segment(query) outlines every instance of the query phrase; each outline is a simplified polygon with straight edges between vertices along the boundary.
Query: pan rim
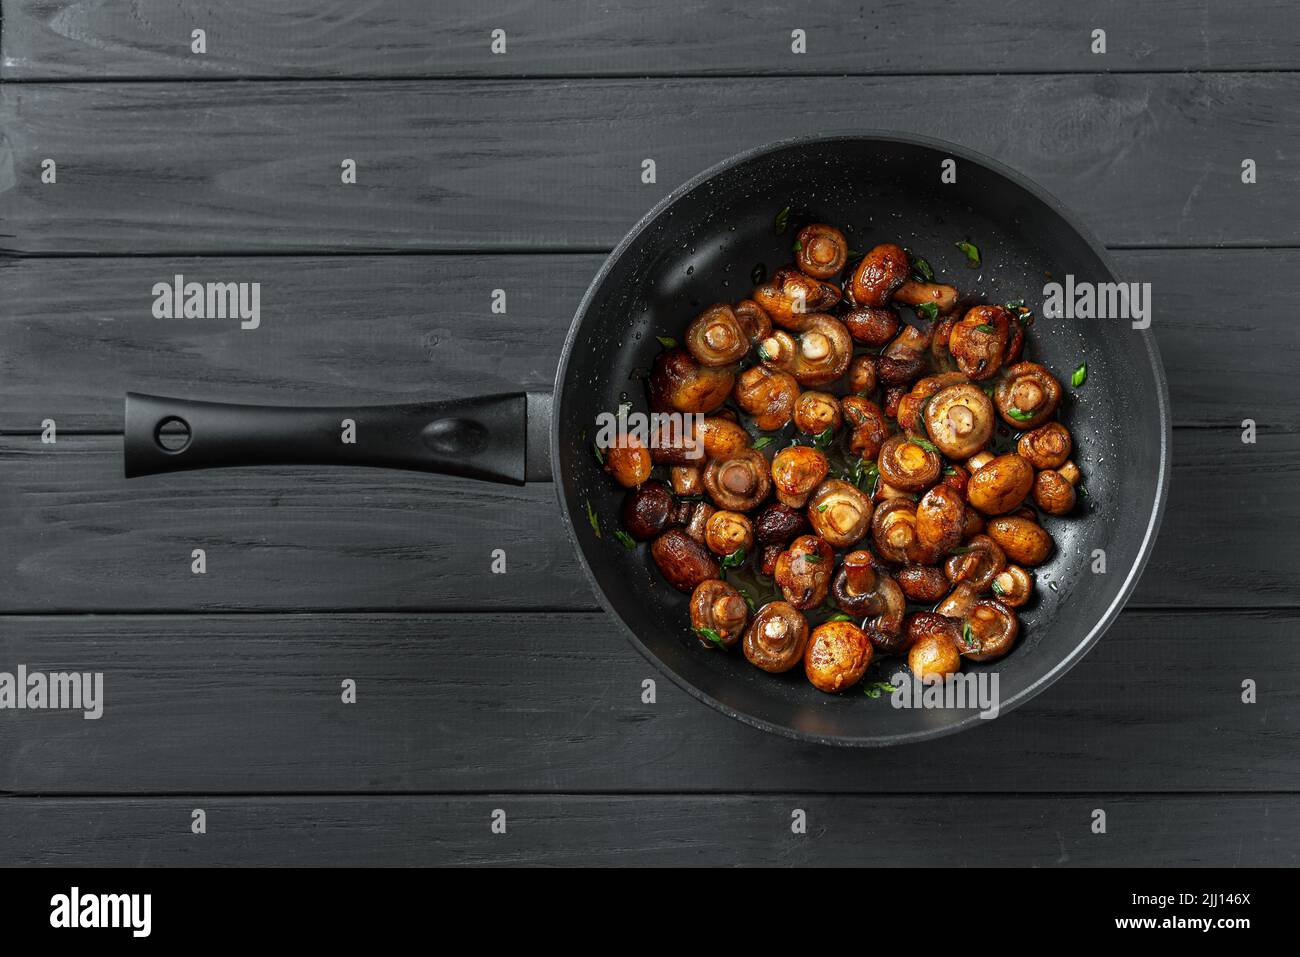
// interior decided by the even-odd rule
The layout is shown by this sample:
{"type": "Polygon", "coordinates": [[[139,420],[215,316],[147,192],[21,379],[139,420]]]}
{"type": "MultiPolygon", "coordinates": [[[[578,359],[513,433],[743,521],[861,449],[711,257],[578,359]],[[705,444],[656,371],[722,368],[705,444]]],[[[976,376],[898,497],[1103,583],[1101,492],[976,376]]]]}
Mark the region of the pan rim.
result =
{"type": "MultiPolygon", "coordinates": [[[[560,425],[563,415],[563,389],[579,328],[604,280],[643,232],[673,205],[709,180],[733,168],[766,155],[794,147],[842,142],[883,142],[915,146],[942,152],[981,166],[1007,179],[1058,215],[1099,260],[1111,281],[1118,277],[1108,250],[1078,217],[1056,197],[1023,174],[976,150],[924,135],[888,130],[853,130],[792,137],[759,145],[726,158],[678,185],[641,217],[607,256],[589,284],[572,319],[563,346],[553,388],[555,398],[550,425],[550,452],[554,485],[567,538],[603,610],[616,620],[625,638],[662,673],[692,697],[746,725],[793,740],[840,747],[886,747],[937,739],[983,724],[992,724],[975,712],[942,728],[878,735],[834,735],[801,730],[748,715],[717,700],[668,667],[643,642],[623,618],[597,582],[581,543],[565,494],[567,482],[560,469],[560,425]]],[[[1113,600],[1081,640],[1061,660],[1020,691],[999,703],[999,718],[1043,692],[1079,662],[1093,648],[1122,612],[1150,558],[1162,522],[1171,475],[1172,428],[1167,378],[1151,326],[1138,331],[1155,379],[1160,426],[1159,471],[1155,498],[1136,557],[1113,600]]]]}

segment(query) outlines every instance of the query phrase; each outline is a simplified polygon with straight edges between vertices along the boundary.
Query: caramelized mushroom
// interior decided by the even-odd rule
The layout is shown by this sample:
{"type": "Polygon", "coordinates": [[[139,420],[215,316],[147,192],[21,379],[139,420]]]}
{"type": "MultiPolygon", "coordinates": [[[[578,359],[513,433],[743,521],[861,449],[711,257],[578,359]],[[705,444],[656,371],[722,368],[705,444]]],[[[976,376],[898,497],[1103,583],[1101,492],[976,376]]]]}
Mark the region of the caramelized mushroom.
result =
{"type": "Polygon", "coordinates": [[[897,582],[882,568],[876,568],[869,552],[859,550],[847,554],[832,582],[832,597],[837,607],[847,614],[862,618],[873,618],[864,629],[874,649],[886,655],[898,651],[902,640],[902,624],[906,609],[906,596],[897,582]]]}
{"type": "MultiPolygon", "coordinates": [[[[919,431],[924,427],[923,412],[928,406],[928,401],[947,387],[968,381],[963,373],[955,372],[947,372],[918,379],[900,402],[897,416],[899,424],[903,429],[910,431],[919,431]]],[[[992,407],[990,402],[990,422],[992,419],[992,407]]]]}
{"type": "Polygon", "coordinates": [[[902,248],[894,244],[879,244],[869,251],[854,270],[848,289],[849,294],[856,305],[877,308],[885,306],[898,288],[908,280],[911,268],[910,257],[902,248]]]}
{"type": "Polygon", "coordinates": [[[719,564],[705,546],[691,537],[683,529],[671,528],[658,537],[651,545],[651,555],[656,565],[665,578],[674,588],[690,594],[703,581],[718,578],[721,570],[719,564]]]}
{"type": "Polygon", "coordinates": [[[941,459],[933,447],[927,448],[928,443],[911,436],[896,435],[887,440],[881,448],[878,457],[878,468],[883,479],[892,487],[908,492],[919,492],[938,481],[941,469],[941,459]]]}
{"type": "Polygon", "coordinates": [[[639,438],[630,432],[619,436],[614,445],[604,450],[605,460],[604,470],[624,487],[631,488],[641,484],[650,478],[653,465],[650,452],[639,438]]]}
{"type": "Polygon", "coordinates": [[[705,544],[715,554],[725,557],[738,552],[747,553],[754,543],[753,529],[749,518],[743,514],[731,511],[721,510],[715,512],[708,518],[705,528],[705,544]]]}
{"type": "Polygon", "coordinates": [[[1010,333],[1012,321],[1008,312],[1003,307],[994,305],[979,305],[970,309],[960,321],[953,326],[949,338],[949,349],[960,370],[974,380],[983,380],[991,377],[1001,368],[1010,333]]]}
{"type": "Polygon", "coordinates": [[[826,457],[821,451],[811,447],[795,445],[781,450],[773,459],[770,470],[777,497],[780,502],[795,508],[802,508],[811,493],[827,475],[829,467],[826,457]]]}
{"type": "Polygon", "coordinates": [[[947,593],[950,583],[943,571],[936,566],[916,565],[907,565],[898,571],[894,576],[906,597],[912,601],[929,604],[938,601],[947,593]]]}
{"type": "Polygon", "coordinates": [[[735,382],[734,397],[737,405],[753,418],[755,427],[762,431],[778,431],[791,421],[800,391],[797,381],[789,374],[765,365],[757,365],[741,373],[735,382]]]}
{"type": "Polygon", "coordinates": [[[622,525],[628,534],[639,541],[649,540],[663,531],[669,524],[674,514],[675,502],[667,487],[657,481],[648,481],[629,491],[624,500],[621,513],[622,525]]]}
{"type": "Polygon", "coordinates": [[[925,615],[920,624],[914,621],[909,630],[910,647],[908,653],[909,667],[916,679],[926,684],[942,682],[946,676],[957,672],[960,668],[960,653],[950,633],[952,626],[931,621],[935,617],[922,612],[913,618],[920,618],[925,615]]]}
{"type": "Polygon", "coordinates": [[[958,291],[954,286],[944,284],[915,282],[910,280],[901,284],[893,294],[893,301],[915,307],[932,303],[940,315],[950,312],[956,306],[958,291]]]}
{"type": "Polygon", "coordinates": [[[851,359],[847,372],[847,381],[850,392],[864,397],[873,392],[877,384],[875,357],[870,355],[858,355],[851,359]]]}
{"type": "Polygon", "coordinates": [[[685,346],[700,365],[708,367],[728,366],[737,362],[747,354],[750,344],[746,332],[731,306],[724,304],[716,304],[703,311],[687,328],[685,336],[685,346]]]}
{"type": "Polygon", "coordinates": [[[757,506],[767,495],[771,488],[767,459],[759,452],[750,447],[730,458],[711,460],[704,473],[704,485],[710,497],[719,507],[730,511],[745,512],[757,506]]]}
{"type": "Polygon", "coordinates": [[[887,415],[896,418],[900,402],[907,391],[906,386],[893,386],[885,389],[884,394],[883,408],[887,415]]]}
{"type": "Polygon", "coordinates": [[[1022,435],[1017,444],[1017,452],[1037,469],[1057,469],[1068,460],[1072,450],[1072,439],[1068,430],[1061,422],[1052,421],[1022,435]]]}
{"type": "Polygon", "coordinates": [[[981,534],[972,537],[966,545],[946,560],[945,569],[947,577],[954,585],[964,584],[977,593],[983,593],[1006,567],[1006,557],[999,545],[989,536],[981,534]]]}
{"type": "Polygon", "coordinates": [[[955,586],[950,593],[938,604],[934,610],[938,615],[958,620],[964,619],[971,608],[978,599],[979,595],[975,588],[968,583],[962,583],[955,586]]]}
{"type": "Polygon", "coordinates": [[[931,357],[935,368],[946,371],[952,370],[957,366],[950,350],[949,345],[952,329],[960,319],[955,315],[946,315],[932,326],[931,357]]]}
{"type": "Polygon", "coordinates": [[[883,356],[903,359],[921,355],[929,349],[931,336],[929,331],[916,326],[904,325],[893,340],[882,352],[883,356]]]}
{"type": "Polygon", "coordinates": [[[671,466],[670,473],[670,478],[672,490],[677,495],[686,497],[704,495],[703,470],[699,465],[686,466],[671,466]]]}
{"type": "Polygon", "coordinates": [[[778,330],[760,344],[759,356],[762,361],[794,376],[801,385],[809,386],[823,385],[842,377],[852,356],[852,340],[842,323],[823,312],[806,316],[802,333],[797,341],[786,332],[778,330]]]}
{"type": "Polygon", "coordinates": [[[834,307],[842,297],[838,286],[809,276],[794,267],[783,267],[774,274],[771,281],[755,288],[753,298],[775,324],[794,331],[802,331],[806,325],[806,317],[834,307]]]}
{"type": "Polygon", "coordinates": [[[906,622],[904,643],[904,648],[909,649],[920,641],[936,636],[951,642],[955,650],[960,637],[961,621],[933,612],[918,612],[908,616],[906,622]]]}
{"type": "Polygon", "coordinates": [[[833,433],[839,430],[842,420],[841,410],[838,399],[830,393],[814,391],[805,391],[799,397],[796,403],[794,417],[795,426],[802,432],[811,435],[819,435],[829,430],[833,433]]]}
{"type": "Polygon", "coordinates": [[[804,658],[806,675],[812,684],[823,692],[834,693],[847,689],[860,681],[871,661],[872,647],[866,634],[849,621],[828,621],[814,629],[809,639],[804,658]]]}
{"type": "Polygon", "coordinates": [[[892,498],[877,506],[872,521],[872,533],[877,552],[887,561],[897,564],[930,564],[936,556],[932,550],[921,544],[916,532],[916,503],[907,498],[892,498]]]}
{"type": "Polygon", "coordinates": [[[686,349],[678,347],[661,352],[655,359],[649,379],[649,391],[651,406],[654,411],[673,411],[685,413],[709,413],[721,406],[730,393],[735,380],[734,367],[713,368],[700,365],[686,349]]]}
{"type": "Polygon", "coordinates": [[[1077,470],[1069,471],[1046,469],[1038,473],[1034,480],[1033,495],[1035,503],[1042,511],[1052,515],[1064,515],[1072,510],[1076,502],[1075,484],[1066,476],[1077,475],[1077,470]]]}
{"type": "Polygon", "coordinates": [[[992,599],[982,599],[973,603],[963,620],[956,645],[959,652],[972,660],[982,662],[996,659],[1006,654],[1012,647],[1018,634],[1019,626],[1016,614],[1000,602],[992,599]]]}
{"type": "Polygon", "coordinates": [[[699,430],[699,435],[703,445],[703,454],[709,459],[727,459],[739,454],[751,446],[751,442],[748,432],[736,422],[720,417],[705,417],[699,430]]]}
{"type": "Polygon", "coordinates": [[[771,577],[775,575],[776,564],[783,551],[783,545],[777,544],[771,544],[769,545],[763,545],[760,554],[759,569],[763,575],[771,577]]]}
{"type": "Polygon", "coordinates": [[[970,383],[958,383],[939,390],[924,407],[924,425],[930,439],[944,455],[954,459],[964,459],[980,451],[992,436],[995,420],[993,404],[983,390],[970,383]]]}
{"type": "Polygon", "coordinates": [[[772,327],[770,318],[758,303],[751,299],[744,299],[734,304],[733,311],[743,330],[747,339],[751,345],[756,345],[770,334],[772,327]]]}
{"type": "Polygon", "coordinates": [[[987,533],[1002,549],[1008,559],[1021,566],[1034,567],[1043,563],[1051,553],[1054,546],[1051,536],[1031,519],[1018,516],[1004,516],[988,521],[987,533]]]}
{"type": "Polygon", "coordinates": [[[887,417],[882,409],[874,402],[860,396],[847,396],[841,400],[841,406],[843,418],[849,430],[848,447],[853,454],[868,460],[875,459],[889,435],[890,428],[887,417]]]}
{"type": "Polygon", "coordinates": [[[998,384],[995,394],[995,400],[1000,414],[1008,424],[1017,429],[1035,429],[1046,421],[1054,412],[1061,397],[1061,386],[1046,368],[1033,362],[1020,362],[1008,368],[1004,377],[998,384]]]}
{"type": "Polygon", "coordinates": [[[958,545],[963,535],[965,505],[960,495],[949,486],[939,484],[930,489],[922,498],[916,509],[916,534],[920,544],[936,554],[944,553],[958,545]]]}
{"type": "Polygon", "coordinates": [[[869,530],[873,509],[870,499],[850,483],[835,478],[823,482],[817,487],[808,505],[808,519],[815,533],[835,548],[846,548],[860,540],[869,530]]]}
{"type": "Polygon", "coordinates": [[[709,647],[731,648],[743,635],[748,617],[748,605],[735,587],[721,580],[713,579],[701,582],[692,593],[690,601],[690,613],[692,629],[701,643],[709,647]]]}
{"type": "Polygon", "coordinates": [[[1017,609],[1027,603],[1033,592],[1033,578],[1026,570],[1016,565],[1007,565],[1005,569],[994,578],[991,586],[994,594],[1003,604],[1017,609]]]}
{"type": "Polygon", "coordinates": [[[770,503],[759,512],[754,521],[755,538],[763,544],[775,544],[784,545],[806,530],[807,522],[802,511],[782,503],[770,503]]]}
{"type": "Polygon", "coordinates": [[[824,600],[828,592],[834,558],[834,554],[829,544],[812,534],[797,537],[778,557],[775,568],[774,577],[786,601],[797,609],[804,610],[816,607],[824,600]]]}
{"type": "Polygon", "coordinates": [[[801,230],[796,241],[796,264],[801,271],[816,279],[832,279],[843,269],[847,261],[848,245],[844,234],[833,226],[818,223],[808,225],[801,230]]]}
{"type": "Polygon", "coordinates": [[[802,613],[787,602],[773,601],[762,606],[757,612],[745,633],[742,648],[745,657],[755,666],[770,673],[781,673],[789,670],[802,660],[809,636],[808,624],[802,613]]]}
{"type": "Polygon", "coordinates": [[[896,311],[890,307],[878,307],[856,306],[842,315],[842,321],[854,340],[868,346],[879,347],[889,342],[899,330],[901,321],[896,311]]]}
{"type": "Polygon", "coordinates": [[[998,515],[1010,512],[1021,506],[1033,487],[1034,473],[1032,466],[1017,454],[1012,453],[995,457],[971,475],[967,488],[967,499],[971,506],[988,515],[998,515]]]}
{"type": "Polygon", "coordinates": [[[924,357],[918,352],[912,352],[894,356],[882,355],[876,358],[875,365],[878,382],[885,387],[903,386],[913,382],[925,371],[926,365],[924,357]]]}
{"type": "Polygon", "coordinates": [[[687,534],[693,539],[702,543],[706,543],[708,522],[717,511],[713,506],[706,502],[683,503],[686,509],[684,527],[687,534]]]}

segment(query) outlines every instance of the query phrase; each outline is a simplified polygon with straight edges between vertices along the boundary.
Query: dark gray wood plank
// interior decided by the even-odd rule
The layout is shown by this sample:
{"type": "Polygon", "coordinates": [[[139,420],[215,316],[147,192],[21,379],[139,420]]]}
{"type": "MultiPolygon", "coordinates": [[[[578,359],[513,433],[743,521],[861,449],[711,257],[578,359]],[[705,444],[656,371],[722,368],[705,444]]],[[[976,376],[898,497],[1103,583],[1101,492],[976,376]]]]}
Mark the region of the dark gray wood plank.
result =
{"type": "Polygon", "coordinates": [[[654,201],[700,170],[744,148],[796,135],[840,129],[893,128],[942,136],[1003,159],[1060,196],[1110,245],[1293,245],[1300,204],[1300,169],[1284,158],[1300,152],[1300,76],[1294,73],[1005,77],[766,78],[659,80],[372,82],[6,84],[0,91],[4,191],[0,193],[0,248],[22,252],[158,253],[345,250],[586,249],[611,247],[654,201]],[[359,161],[358,185],[340,186],[340,161],[359,161]],[[61,164],[57,184],[40,183],[40,165],[48,157],[61,164]],[[1261,163],[1257,185],[1241,184],[1242,158],[1261,163]],[[657,162],[657,184],[642,185],[640,165],[647,156],[657,162]]]}
{"type": "MultiPolygon", "coordinates": [[[[63,431],[120,431],[122,394],[135,390],[252,402],[333,404],[357,396],[368,402],[407,401],[551,387],[562,338],[586,286],[603,258],[598,254],[533,255],[0,259],[0,331],[4,344],[0,382],[0,432],[35,432],[48,417],[63,431]],[[179,273],[190,279],[260,282],[263,319],[260,329],[242,332],[235,321],[157,320],[151,315],[151,287],[179,273]],[[507,291],[507,314],[490,313],[492,289],[507,291]]],[[[1175,426],[1230,426],[1249,416],[1266,427],[1294,428],[1294,370],[1300,366],[1300,338],[1283,303],[1300,300],[1300,250],[1250,250],[1128,250],[1114,254],[1124,279],[1152,282],[1159,344],[1168,371],[1175,426]]]]}
{"type": "Polygon", "coordinates": [[[245,0],[213,6],[193,0],[138,0],[129,7],[89,0],[5,0],[2,77],[9,79],[438,76],[862,73],[1290,69],[1300,66],[1298,10],[1287,0],[1260,0],[1233,7],[1207,0],[1143,0],[1071,5],[1009,0],[995,4],[957,5],[936,0],[886,0],[857,8],[827,0],[801,2],[710,0],[676,16],[656,0],[551,2],[536,0],[500,6],[465,0],[390,0],[362,5],[336,0],[294,0],[271,5],[245,0]],[[1093,28],[1107,30],[1107,54],[1099,57],[1090,51],[1093,28]],[[506,53],[494,56],[489,43],[494,28],[507,31],[506,53]],[[207,30],[207,54],[191,53],[191,30],[207,30]],[[806,54],[791,53],[791,29],[807,32],[806,54]]]}
{"type": "Polygon", "coordinates": [[[58,865],[436,865],[569,865],[1068,866],[1293,866],[1297,859],[1300,800],[1297,796],[1175,797],[1091,795],[1040,797],[1002,796],[972,808],[969,795],[919,796],[885,803],[862,797],[713,795],[708,797],[546,797],[500,795],[479,797],[297,798],[172,798],[41,800],[0,798],[0,863],[58,865]],[[194,807],[206,810],[208,833],[198,837],[189,830],[194,807]],[[791,834],[792,810],[805,811],[807,834],[791,834]],[[489,824],[495,810],[505,811],[506,834],[493,834],[489,824]],[[1092,834],[1093,811],[1106,810],[1106,834],[1092,834]]]}
{"type": "MultiPolygon", "coordinates": [[[[596,609],[563,532],[551,484],[516,489],[413,473],[355,468],[253,468],[122,479],[120,437],[67,437],[45,446],[33,435],[0,438],[0,612],[431,610],[596,609]],[[208,574],[191,575],[189,555],[195,547],[207,551],[208,574]],[[508,575],[490,574],[491,551],[507,550],[508,575]]],[[[1132,600],[1142,606],[1202,607],[1297,606],[1293,545],[1300,534],[1300,498],[1291,493],[1300,470],[1300,432],[1263,431],[1257,445],[1243,446],[1237,429],[1176,431],[1170,501],[1155,554],[1132,600]]]]}
{"type": "MultiPolygon", "coordinates": [[[[96,721],[68,712],[6,711],[0,725],[0,792],[46,795],[107,793],[426,792],[809,792],[1280,791],[1300,787],[1300,616],[1295,612],[1125,612],[1101,643],[1062,680],[1022,708],[955,737],[884,751],[827,748],[793,742],[744,726],[695,701],[649,664],[599,615],[66,616],[0,619],[0,669],[103,671],[104,714],[96,721]],[[1258,684],[1258,704],[1241,703],[1241,683],[1248,677],[1258,684]],[[343,679],[356,681],[357,703],[340,703],[343,679]],[[656,680],[656,703],[642,703],[642,681],[656,680]]],[[[856,706],[889,711],[890,701],[863,699],[856,706]]]]}

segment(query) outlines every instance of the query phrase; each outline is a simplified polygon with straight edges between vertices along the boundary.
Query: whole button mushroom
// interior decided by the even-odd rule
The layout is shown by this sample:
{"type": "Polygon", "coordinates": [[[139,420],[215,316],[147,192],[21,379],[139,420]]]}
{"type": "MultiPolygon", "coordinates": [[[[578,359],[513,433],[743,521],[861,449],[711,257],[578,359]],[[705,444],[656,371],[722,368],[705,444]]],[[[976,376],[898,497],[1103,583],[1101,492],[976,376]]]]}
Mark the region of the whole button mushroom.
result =
{"type": "Polygon", "coordinates": [[[864,630],[874,649],[880,653],[891,654],[900,649],[903,637],[902,627],[906,608],[906,597],[900,586],[883,567],[878,567],[869,552],[860,549],[846,555],[832,582],[832,597],[837,607],[844,613],[861,618],[872,618],[864,630]]]}
{"type": "Polygon", "coordinates": [[[1033,578],[1026,570],[1016,565],[1007,565],[1005,569],[994,578],[991,585],[994,595],[1005,605],[1012,608],[1018,608],[1026,604],[1032,595],[1033,589],[1033,578]]]}
{"type": "Polygon", "coordinates": [[[799,397],[795,405],[794,422],[799,431],[809,435],[819,435],[829,430],[832,434],[840,428],[842,417],[839,401],[835,396],[829,393],[816,391],[805,391],[799,397]]]}
{"type": "Polygon", "coordinates": [[[1020,362],[1007,369],[1004,377],[997,385],[994,397],[1000,416],[1015,429],[1035,429],[1046,422],[1056,409],[1061,396],[1061,386],[1046,368],[1036,363],[1020,362]]]}
{"type": "Polygon", "coordinates": [[[660,534],[670,524],[676,504],[672,495],[664,485],[657,481],[648,481],[629,491],[623,502],[621,517],[623,527],[635,540],[646,541],[660,534]]]}
{"type": "Polygon", "coordinates": [[[801,271],[816,279],[832,279],[845,267],[848,254],[848,243],[843,233],[838,229],[827,224],[809,224],[801,230],[796,241],[796,264],[801,271]]]}
{"type": "Polygon", "coordinates": [[[960,321],[953,326],[949,336],[949,350],[959,369],[973,380],[983,380],[992,377],[1001,368],[1011,333],[1012,320],[1005,307],[994,305],[979,305],[970,309],[960,321]]]}
{"type": "Polygon", "coordinates": [[[815,533],[835,548],[846,548],[858,542],[869,530],[873,509],[870,499],[850,483],[832,478],[823,482],[816,488],[808,505],[808,519],[815,533]]]}
{"type": "Polygon", "coordinates": [[[991,599],[981,599],[973,603],[963,620],[956,643],[957,649],[963,656],[979,662],[990,661],[1005,655],[1015,643],[1019,629],[1018,619],[1014,612],[998,601],[991,599]]]}
{"type": "Polygon", "coordinates": [[[945,563],[946,577],[954,584],[965,584],[975,591],[980,592],[987,590],[995,579],[1006,567],[1006,556],[994,540],[987,535],[977,534],[971,538],[959,552],[950,556],[945,563]]]}
{"type": "Polygon", "coordinates": [[[1049,422],[1022,435],[1017,444],[1017,452],[1037,469],[1057,469],[1066,463],[1072,451],[1072,438],[1067,428],[1059,422],[1049,422]]]}
{"type": "Polygon", "coordinates": [[[829,544],[816,536],[806,535],[795,539],[778,557],[774,572],[774,577],[786,601],[797,609],[804,610],[814,608],[824,600],[828,592],[834,559],[834,554],[829,544]]]}
{"type": "Polygon", "coordinates": [[[901,325],[901,321],[896,310],[891,307],[879,307],[855,306],[842,315],[842,320],[854,340],[868,346],[879,347],[889,342],[897,333],[901,325]]]}
{"type": "Polygon", "coordinates": [[[750,344],[744,328],[731,307],[726,304],[715,304],[702,312],[688,327],[685,336],[685,346],[698,363],[707,367],[718,367],[734,365],[747,354],[750,344]]]}
{"type": "Polygon", "coordinates": [[[742,650],[747,660],[757,667],[770,673],[782,673],[790,670],[803,659],[809,635],[808,623],[802,613],[787,602],[775,601],[763,605],[754,616],[744,635],[742,650]]]}
{"type": "Polygon", "coordinates": [[[876,507],[872,522],[873,539],[877,552],[887,561],[897,564],[919,563],[928,564],[929,555],[926,548],[921,544],[916,533],[916,503],[907,498],[891,498],[876,507]]]}
{"type": "Polygon", "coordinates": [[[834,307],[841,299],[841,292],[834,284],[814,278],[793,267],[783,267],[774,274],[771,281],[755,288],[753,298],[774,323],[796,332],[805,329],[808,316],[834,307]]]}
{"type": "Polygon", "coordinates": [[[889,421],[884,411],[874,402],[866,398],[854,395],[844,397],[841,401],[841,409],[844,422],[849,430],[848,447],[853,454],[869,460],[875,459],[890,433],[889,421]]]}
{"type": "Polygon", "coordinates": [[[872,657],[872,646],[866,634],[849,621],[828,621],[814,629],[809,639],[804,658],[806,676],[815,687],[826,693],[840,692],[858,683],[869,665],[872,657]]]}
{"type": "Polygon", "coordinates": [[[777,544],[783,546],[796,537],[806,531],[808,524],[802,510],[780,503],[769,503],[758,513],[753,522],[756,540],[765,545],[777,544]]]}
{"type": "Polygon", "coordinates": [[[670,479],[672,490],[676,495],[685,496],[698,496],[704,494],[703,475],[703,468],[698,465],[687,465],[683,466],[673,466],[670,470],[670,479]]]}
{"type": "Polygon", "coordinates": [[[703,645],[713,647],[731,648],[742,638],[748,618],[748,605],[736,588],[720,580],[714,579],[701,582],[692,593],[690,601],[691,628],[703,645]]]}
{"type": "Polygon", "coordinates": [[[653,465],[651,452],[635,434],[627,433],[617,437],[614,445],[604,450],[605,460],[604,470],[625,487],[632,488],[646,481],[650,478],[653,465]]]}
{"type": "Polygon", "coordinates": [[[963,460],[980,451],[988,442],[992,435],[995,422],[995,411],[992,402],[982,389],[970,383],[957,383],[946,387],[934,394],[924,406],[924,424],[931,441],[949,458],[963,460]]]}
{"type": "Polygon", "coordinates": [[[866,397],[875,390],[878,381],[876,373],[875,356],[863,354],[855,356],[851,359],[847,372],[847,379],[849,390],[858,396],[866,397]]]}
{"type": "Polygon", "coordinates": [[[819,313],[806,316],[801,335],[797,340],[784,330],[775,332],[760,344],[758,356],[762,362],[794,376],[801,386],[824,385],[843,376],[852,357],[852,340],[843,324],[829,315],[819,313]]]}
{"type": "Polygon", "coordinates": [[[936,554],[946,552],[958,545],[963,535],[965,505],[959,493],[949,486],[941,484],[933,487],[923,496],[916,509],[916,534],[921,544],[936,554]]]}
{"type": "Polygon", "coordinates": [[[928,604],[938,601],[947,593],[950,582],[942,570],[934,566],[912,564],[899,569],[894,577],[907,598],[913,601],[928,604]]]}
{"type": "Polygon", "coordinates": [[[730,394],[735,381],[735,366],[714,368],[700,365],[686,349],[678,347],[660,353],[653,362],[648,386],[652,411],[672,411],[684,413],[709,413],[719,408],[730,394]]]}
{"type": "Polygon", "coordinates": [[[755,427],[762,431],[778,431],[791,421],[800,391],[797,380],[788,373],[761,364],[752,367],[740,374],[735,384],[734,397],[738,406],[753,418],[755,427]]]}
{"type": "Polygon", "coordinates": [[[736,303],[733,308],[733,312],[740,323],[750,344],[755,346],[771,333],[772,326],[770,318],[758,303],[751,299],[745,299],[736,303]]]}
{"type": "Polygon", "coordinates": [[[895,291],[892,298],[894,302],[915,307],[924,307],[928,304],[932,304],[939,315],[948,314],[957,304],[958,290],[950,285],[928,282],[918,282],[909,280],[900,285],[895,291]]]}
{"type": "Polygon", "coordinates": [[[711,499],[722,509],[737,512],[745,512],[755,507],[766,498],[771,488],[768,463],[765,456],[750,447],[730,458],[712,460],[704,471],[704,485],[711,499]]]}
{"type": "Polygon", "coordinates": [[[656,565],[665,578],[675,589],[691,594],[701,582],[719,577],[721,569],[719,564],[705,546],[691,537],[679,528],[670,528],[651,544],[651,555],[656,565]]]}
{"type": "Polygon", "coordinates": [[[724,557],[732,555],[739,551],[743,554],[748,552],[754,542],[753,529],[749,518],[741,513],[723,510],[714,512],[708,519],[705,528],[705,544],[713,553],[724,557]]]}
{"type": "Polygon", "coordinates": [[[1045,469],[1037,474],[1034,484],[1033,495],[1035,503],[1043,512],[1053,515],[1065,515],[1073,509],[1076,501],[1075,487],[1080,477],[1077,467],[1071,462],[1066,462],[1058,469],[1045,469]]]}
{"type": "Polygon", "coordinates": [[[1013,511],[1021,506],[1032,489],[1034,481],[1034,470],[1028,462],[1017,454],[1013,453],[996,457],[971,475],[967,485],[967,499],[970,505],[987,515],[1000,515],[1013,511]]]}
{"type": "Polygon", "coordinates": [[[948,675],[956,673],[960,668],[961,656],[957,646],[958,623],[948,620],[942,615],[930,613],[917,613],[908,622],[908,664],[915,678],[926,684],[941,682],[948,675]]]}
{"type": "Polygon", "coordinates": [[[878,457],[878,469],[883,480],[891,486],[906,492],[918,493],[938,481],[941,470],[941,460],[934,446],[916,436],[900,436],[889,438],[881,448],[878,457]]]}
{"type": "Polygon", "coordinates": [[[854,271],[848,287],[848,293],[856,305],[877,308],[885,306],[898,288],[908,280],[911,270],[911,261],[906,251],[896,244],[884,243],[873,247],[863,258],[854,271]]]}
{"type": "MultiPolygon", "coordinates": [[[[926,376],[916,381],[899,403],[898,416],[899,425],[906,431],[920,431],[925,425],[922,414],[930,399],[949,386],[969,382],[963,373],[957,372],[946,372],[936,375],[926,376]]],[[[989,408],[991,413],[992,407],[990,402],[989,408]]]]}
{"type": "Polygon", "coordinates": [[[802,508],[815,488],[823,481],[829,470],[829,464],[824,453],[814,448],[796,445],[781,450],[774,458],[770,468],[771,478],[779,502],[795,508],[802,508]]]}
{"type": "Polygon", "coordinates": [[[986,532],[1002,549],[1008,559],[1017,564],[1026,567],[1034,567],[1046,561],[1054,547],[1051,536],[1031,519],[1019,516],[1003,516],[989,520],[986,532]]]}

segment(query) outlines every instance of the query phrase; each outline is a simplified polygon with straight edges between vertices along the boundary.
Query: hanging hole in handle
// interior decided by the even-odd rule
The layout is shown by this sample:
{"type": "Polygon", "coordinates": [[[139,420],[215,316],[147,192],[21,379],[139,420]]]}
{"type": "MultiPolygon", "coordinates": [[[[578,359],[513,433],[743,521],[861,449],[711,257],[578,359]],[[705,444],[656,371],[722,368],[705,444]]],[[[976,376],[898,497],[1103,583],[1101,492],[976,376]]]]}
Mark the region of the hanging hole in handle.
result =
{"type": "Polygon", "coordinates": [[[174,454],[182,451],[189,446],[191,438],[190,426],[184,419],[174,416],[161,420],[154,432],[155,441],[159,448],[166,452],[174,454]]]}

